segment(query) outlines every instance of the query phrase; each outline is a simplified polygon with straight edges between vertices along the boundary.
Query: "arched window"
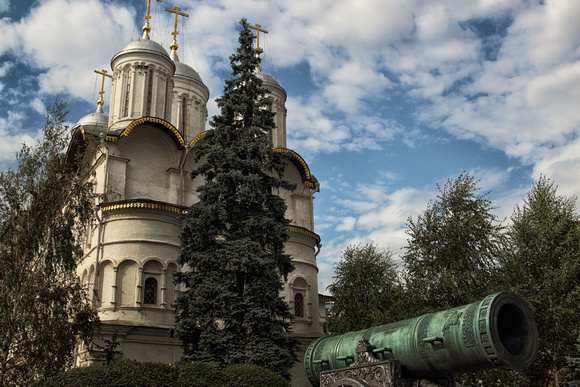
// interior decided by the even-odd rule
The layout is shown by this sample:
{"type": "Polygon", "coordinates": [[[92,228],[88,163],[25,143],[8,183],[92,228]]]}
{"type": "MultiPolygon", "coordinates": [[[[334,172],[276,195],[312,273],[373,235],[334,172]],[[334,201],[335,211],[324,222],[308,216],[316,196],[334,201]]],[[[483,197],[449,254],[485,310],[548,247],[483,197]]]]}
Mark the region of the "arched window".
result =
{"type": "Polygon", "coordinates": [[[302,294],[300,293],[296,293],[294,299],[294,313],[295,317],[304,317],[304,298],[302,294]]]}
{"type": "Polygon", "coordinates": [[[152,277],[150,277],[146,279],[144,289],[144,304],[157,304],[157,293],[158,283],[156,279],[152,277]]]}

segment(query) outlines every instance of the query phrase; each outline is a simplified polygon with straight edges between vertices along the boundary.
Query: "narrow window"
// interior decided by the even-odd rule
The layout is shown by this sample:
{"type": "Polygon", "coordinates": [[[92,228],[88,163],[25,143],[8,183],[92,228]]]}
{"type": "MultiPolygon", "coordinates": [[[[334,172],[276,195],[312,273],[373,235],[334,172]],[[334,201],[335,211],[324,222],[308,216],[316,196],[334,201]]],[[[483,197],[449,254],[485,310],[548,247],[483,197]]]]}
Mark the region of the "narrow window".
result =
{"type": "Polygon", "coordinates": [[[147,91],[146,114],[145,112],[146,117],[151,115],[152,101],[153,80],[153,71],[152,69],[145,73],[147,73],[148,82],[147,91]]]}
{"type": "Polygon", "coordinates": [[[182,133],[185,133],[186,122],[187,116],[187,99],[184,97],[182,100],[182,112],[181,110],[182,116],[181,118],[182,122],[182,128],[181,126],[182,133]]]}
{"type": "Polygon", "coordinates": [[[130,70],[127,70],[127,78],[125,98],[124,114],[123,115],[124,117],[128,116],[129,112],[130,88],[131,90],[131,75],[130,70]]]}
{"type": "Polygon", "coordinates": [[[158,284],[156,279],[152,277],[150,277],[146,279],[144,289],[144,304],[157,304],[157,284],[158,284]]]}
{"type": "Polygon", "coordinates": [[[304,317],[304,299],[302,294],[301,293],[297,293],[294,298],[294,304],[295,314],[294,312],[295,317],[304,317]]]}

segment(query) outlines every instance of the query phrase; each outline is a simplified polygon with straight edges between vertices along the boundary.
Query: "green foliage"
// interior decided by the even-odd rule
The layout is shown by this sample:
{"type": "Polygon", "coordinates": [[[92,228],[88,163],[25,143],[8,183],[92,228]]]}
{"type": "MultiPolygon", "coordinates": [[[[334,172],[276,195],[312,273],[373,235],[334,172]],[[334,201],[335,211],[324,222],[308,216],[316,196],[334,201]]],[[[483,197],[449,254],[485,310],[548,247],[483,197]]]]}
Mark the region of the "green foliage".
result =
{"type": "Polygon", "coordinates": [[[568,366],[575,375],[575,379],[568,382],[570,386],[576,387],[580,386],[580,336],[578,336],[575,345],[576,351],[570,356],[566,356],[566,359],[568,366]]]}
{"type": "Polygon", "coordinates": [[[183,361],[200,360],[220,366],[247,363],[263,366],[289,378],[289,370],[295,363],[297,342],[289,336],[291,314],[288,305],[278,294],[288,274],[293,268],[290,256],[284,253],[284,244],[288,238],[285,201],[275,193],[280,189],[295,188],[283,179],[284,161],[279,153],[273,151],[268,135],[274,127],[273,114],[268,108],[272,102],[263,96],[266,91],[255,73],[258,62],[253,45],[253,37],[246,20],[242,20],[238,52],[230,57],[233,78],[226,81],[223,96],[216,100],[221,112],[210,121],[213,129],[207,132],[203,140],[191,149],[198,166],[190,175],[204,177],[204,184],[198,188],[199,202],[189,209],[181,236],[182,248],[178,262],[191,270],[176,273],[176,280],[186,288],[176,300],[176,322],[175,335],[181,340],[184,351],[183,361]]]}
{"type": "Polygon", "coordinates": [[[402,291],[392,251],[380,250],[376,245],[369,244],[362,246],[348,246],[342,254],[341,260],[336,267],[334,276],[335,282],[327,287],[334,297],[334,303],[328,321],[327,330],[333,334],[341,334],[351,331],[364,329],[397,320],[396,307],[402,291]]]}
{"type": "Polygon", "coordinates": [[[174,366],[158,363],[142,363],[131,360],[123,360],[115,362],[94,364],[88,367],[75,368],[59,374],[38,383],[37,386],[54,387],[72,387],[101,386],[130,387],[128,386],[151,387],[172,387],[177,385],[178,375],[178,371],[174,366]]]}
{"type": "Polygon", "coordinates": [[[11,384],[26,384],[33,380],[59,372],[72,362],[74,350],[79,340],[89,341],[97,316],[91,309],[76,274],[77,262],[83,257],[82,244],[82,232],[93,215],[92,205],[93,201],[92,186],[88,181],[88,167],[79,158],[74,168],[64,162],[63,152],[68,142],[69,128],[64,124],[67,113],[65,103],[60,102],[49,108],[42,141],[34,146],[24,146],[17,156],[18,166],[0,174],[0,324],[2,331],[0,338],[0,385],[11,384]]]}
{"type": "Polygon", "coordinates": [[[478,181],[465,172],[454,179],[449,179],[443,187],[438,186],[439,193],[435,202],[430,202],[424,214],[419,216],[416,222],[409,218],[408,243],[403,257],[408,296],[408,317],[437,310],[445,309],[478,301],[490,292],[490,288],[496,268],[497,257],[503,245],[502,227],[496,223],[496,218],[491,212],[493,208],[491,202],[485,198],[487,193],[479,194],[478,181]]]}
{"type": "Polygon", "coordinates": [[[115,330],[110,340],[108,339],[103,339],[104,346],[93,342],[93,346],[99,350],[103,351],[105,355],[105,361],[108,363],[114,360],[115,356],[119,352],[117,349],[120,344],[118,340],[118,332],[119,331],[115,330]]]}
{"type": "Polygon", "coordinates": [[[178,385],[183,386],[210,387],[221,386],[226,385],[226,378],[224,374],[215,367],[207,363],[195,361],[182,364],[179,365],[178,370],[179,379],[178,380],[178,385]]]}
{"type": "Polygon", "coordinates": [[[257,386],[280,387],[289,387],[290,385],[286,379],[269,370],[250,364],[235,364],[227,367],[223,372],[228,382],[227,385],[233,387],[253,387],[257,386]]]}
{"type": "Polygon", "coordinates": [[[191,387],[254,387],[258,386],[279,387],[290,387],[288,381],[276,373],[258,366],[246,364],[231,365],[222,371],[209,364],[201,362],[190,362],[174,366],[166,364],[146,362],[138,362],[131,359],[108,363],[99,363],[86,367],[76,368],[58,374],[34,384],[39,387],[98,387],[102,386],[121,387],[172,387],[176,386],[191,387]]]}
{"type": "Polygon", "coordinates": [[[558,378],[562,381],[561,370],[567,367],[566,356],[575,353],[574,345],[580,331],[580,313],[578,309],[580,302],[580,227],[576,213],[576,197],[557,196],[557,186],[543,175],[533,186],[522,206],[516,207],[511,218],[512,224],[508,230],[510,249],[506,250],[502,262],[502,274],[505,285],[525,299],[531,307],[537,321],[539,333],[540,354],[537,360],[527,373],[529,380],[540,385],[547,385],[558,378]]]}

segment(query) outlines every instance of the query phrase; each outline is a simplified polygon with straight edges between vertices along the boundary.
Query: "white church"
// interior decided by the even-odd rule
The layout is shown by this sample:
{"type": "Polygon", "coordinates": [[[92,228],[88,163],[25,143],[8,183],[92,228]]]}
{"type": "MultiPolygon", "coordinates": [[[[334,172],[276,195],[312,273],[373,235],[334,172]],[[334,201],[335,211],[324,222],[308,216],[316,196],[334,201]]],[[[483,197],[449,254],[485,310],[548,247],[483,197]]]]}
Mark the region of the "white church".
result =
{"type": "MultiPolygon", "coordinates": [[[[178,59],[175,29],[170,55],[161,45],[150,39],[149,8],[142,38],[128,44],[111,59],[112,76],[102,70],[103,79],[112,77],[109,114],[103,112],[102,88],[97,111],[84,117],[74,126],[69,154],[84,147],[88,139],[99,139],[96,151],[90,153],[95,190],[103,198],[101,203],[96,203],[97,221],[87,229],[84,260],[78,265],[78,273],[83,284],[88,290],[101,321],[101,329],[95,340],[111,339],[114,333],[119,344],[117,358],[172,363],[180,361],[181,349],[179,341],[168,334],[174,326],[174,299],[181,289],[173,281],[174,273],[181,269],[176,262],[180,249],[179,235],[183,224],[180,215],[199,200],[196,190],[203,178],[190,179],[188,172],[196,167],[189,151],[194,144],[203,140],[208,113],[206,106],[209,98],[209,91],[196,71],[178,59]]],[[[286,217],[291,220],[290,237],[284,249],[292,257],[295,269],[290,275],[282,293],[294,316],[292,327],[294,334],[304,345],[323,334],[322,325],[325,321],[325,297],[318,294],[318,271],[316,257],[321,247],[320,238],[314,231],[313,208],[314,194],[319,191],[319,184],[302,157],[286,147],[286,92],[272,75],[259,71],[258,75],[273,101],[271,109],[275,114],[276,128],[271,135],[271,146],[287,158],[285,178],[298,187],[293,191],[279,191],[288,206],[286,217]]],[[[102,350],[82,348],[79,354],[79,365],[102,360],[102,350]]],[[[174,7],[175,16],[184,14],[174,7]]]]}

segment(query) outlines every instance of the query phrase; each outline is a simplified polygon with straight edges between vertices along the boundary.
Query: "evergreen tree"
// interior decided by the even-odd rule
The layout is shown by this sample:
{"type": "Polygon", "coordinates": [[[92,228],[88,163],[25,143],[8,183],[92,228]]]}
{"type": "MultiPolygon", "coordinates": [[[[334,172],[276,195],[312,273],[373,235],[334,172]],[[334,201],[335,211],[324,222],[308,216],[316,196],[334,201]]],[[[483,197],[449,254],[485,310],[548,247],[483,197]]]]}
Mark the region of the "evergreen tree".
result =
{"type": "Polygon", "coordinates": [[[348,246],[342,254],[341,260],[336,267],[334,276],[335,282],[328,286],[334,298],[332,313],[328,319],[328,331],[333,334],[340,334],[356,330],[360,330],[397,320],[396,305],[402,293],[396,265],[393,259],[394,252],[387,250],[380,250],[376,245],[367,244],[363,246],[348,246]]]}
{"type": "Polygon", "coordinates": [[[540,352],[538,358],[534,364],[526,373],[530,385],[544,386],[549,384],[556,385],[563,382],[566,377],[570,377],[569,370],[563,371],[568,365],[565,356],[575,356],[577,352],[574,346],[580,331],[580,229],[579,218],[576,212],[576,197],[557,196],[557,186],[543,175],[533,186],[522,206],[516,206],[511,218],[512,224],[508,230],[510,248],[506,250],[501,267],[506,287],[523,297],[531,307],[538,325],[540,352]]]}
{"type": "Polygon", "coordinates": [[[496,260],[502,245],[502,227],[496,223],[496,217],[491,213],[492,203],[485,197],[488,193],[480,194],[477,181],[467,173],[462,173],[455,179],[449,179],[442,188],[438,185],[439,194],[436,202],[430,202],[424,214],[419,216],[416,222],[409,218],[408,242],[404,256],[406,285],[408,290],[408,306],[409,316],[445,309],[478,301],[490,292],[490,285],[496,269],[496,260]]]}
{"type": "Polygon", "coordinates": [[[0,385],[25,385],[34,380],[52,375],[72,364],[74,351],[80,339],[87,341],[92,337],[92,330],[97,320],[96,314],[92,311],[76,274],[77,262],[83,257],[82,244],[82,233],[93,215],[93,201],[92,186],[87,180],[89,169],[79,159],[74,168],[64,162],[62,153],[68,142],[69,128],[64,124],[66,117],[66,104],[62,102],[48,108],[47,122],[43,130],[43,140],[33,147],[24,146],[17,156],[18,164],[16,170],[9,169],[0,175],[0,385]]]}
{"type": "Polygon", "coordinates": [[[295,188],[283,179],[284,161],[278,153],[273,151],[268,136],[274,127],[273,114],[269,109],[272,100],[264,97],[266,92],[259,77],[255,74],[259,59],[253,46],[253,36],[245,19],[242,19],[237,52],[230,57],[233,78],[226,81],[223,95],[216,100],[221,113],[213,118],[203,141],[192,149],[193,155],[199,165],[191,174],[192,178],[203,176],[204,184],[199,187],[199,202],[189,209],[181,236],[182,248],[178,261],[184,268],[175,278],[187,289],[179,295],[176,304],[176,336],[181,340],[184,351],[183,359],[207,361],[220,366],[239,363],[247,363],[262,366],[289,377],[289,370],[295,363],[296,341],[289,336],[291,315],[287,303],[280,297],[279,292],[293,267],[290,256],[283,253],[288,234],[289,220],[285,219],[286,206],[284,200],[275,193],[279,190],[295,188]]]}

